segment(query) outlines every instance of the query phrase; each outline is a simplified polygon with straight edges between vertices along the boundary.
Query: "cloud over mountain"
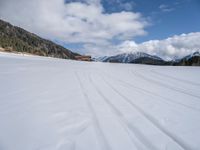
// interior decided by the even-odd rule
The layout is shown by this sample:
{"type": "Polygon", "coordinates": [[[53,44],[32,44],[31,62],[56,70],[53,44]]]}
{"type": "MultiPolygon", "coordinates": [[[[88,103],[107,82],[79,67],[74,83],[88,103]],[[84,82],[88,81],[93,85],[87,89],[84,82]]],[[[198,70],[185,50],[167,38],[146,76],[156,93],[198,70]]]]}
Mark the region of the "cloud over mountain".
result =
{"type": "Polygon", "coordinates": [[[145,52],[152,55],[157,55],[163,58],[164,59],[172,59],[175,57],[182,57],[192,53],[196,51],[200,51],[200,32],[194,32],[196,33],[192,33],[177,35],[173,36],[163,40],[153,40],[138,44],[133,41],[126,41],[119,45],[118,46],[119,51],[122,52],[145,52]]]}

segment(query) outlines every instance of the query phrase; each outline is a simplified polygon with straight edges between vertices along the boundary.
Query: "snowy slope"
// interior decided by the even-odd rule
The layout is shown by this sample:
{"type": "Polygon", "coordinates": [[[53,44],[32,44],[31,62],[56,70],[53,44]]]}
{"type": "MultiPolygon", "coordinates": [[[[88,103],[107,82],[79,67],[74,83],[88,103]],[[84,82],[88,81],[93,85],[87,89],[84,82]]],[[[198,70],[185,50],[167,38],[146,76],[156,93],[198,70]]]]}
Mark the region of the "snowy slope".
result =
{"type": "Polygon", "coordinates": [[[23,56],[0,53],[0,139],[0,150],[137,150],[200,150],[200,68],[196,67],[167,67],[151,66],[128,64],[118,64],[94,62],[82,62],[32,56],[23,56]]]}

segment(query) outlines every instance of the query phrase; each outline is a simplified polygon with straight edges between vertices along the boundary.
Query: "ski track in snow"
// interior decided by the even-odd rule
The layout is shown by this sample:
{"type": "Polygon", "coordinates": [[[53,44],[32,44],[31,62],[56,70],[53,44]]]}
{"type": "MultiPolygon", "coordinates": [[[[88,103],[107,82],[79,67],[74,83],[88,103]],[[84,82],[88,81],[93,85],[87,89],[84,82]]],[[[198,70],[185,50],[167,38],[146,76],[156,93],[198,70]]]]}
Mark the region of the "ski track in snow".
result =
{"type": "MultiPolygon", "coordinates": [[[[122,80],[118,78],[116,78],[112,76],[111,77],[109,76],[108,75],[109,79],[115,79],[116,82],[118,82],[122,83],[122,86],[128,86],[128,88],[130,88],[139,93],[142,95],[144,94],[149,96],[153,97],[153,100],[156,100],[164,102],[164,103],[169,105],[170,104],[175,105],[179,105],[188,109],[190,109],[194,111],[200,111],[200,108],[196,108],[195,106],[191,106],[187,104],[176,101],[175,100],[168,97],[169,96],[164,96],[157,93],[151,91],[147,89],[143,88],[140,87],[130,83],[125,80],[122,80]]],[[[199,106],[198,104],[197,106],[199,106]]]]}
{"type": "Polygon", "coordinates": [[[93,123],[95,127],[95,130],[100,142],[100,147],[101,145],[102,149],[107,150],[111,149],[105,138],[105,137],[99,124],[99,119],[98,121],[96,113],[92,105],[91,101],[88,96],[87,92],[85,90],[81,80],[77,73],[76,72],[76,76],[79,82],[81,89],[82,92],[86,101],[88,107],[93,117],[92,116],[93,123]]]}
{"type": "Polygon", "coordinates": [[[132,101],[122,94],[115,88],[110,84],[107,82],[106,82],[112,89],[113,90],[126,101],[131,105],[140,113],[149,121],[159,129],[165,134],[169,137],[184,149],[187,150],[185,149],[189,150],[191,149],[190,147],[184,144],[185,143],[180,140],[182,139],[180,139],[171,133],[160,125],[157,120],[144,111],[139,107],[133,103],[132,102],[132,101]]]}
{"type": "MultiPolygon", "coordinates": [[[[131,132],[133,132],[138,139],[145,147],[145,149],[156,149],[152,143],[151,144],[142,133],[128,121],[122,112],[111,103],[100,90],[93,82],[90,78],[90,81],[93,85],[96,90],[102,98],[107,104],[108,105],[109,105],[112,111],[113,111],[116,116],[117,114],[117,116],[121,122],[122,124],[122,122],[127,126],[130,131],[128,131],[127,130],[128,134],[127,132],[128,135],[131,130],[131,132]]],[[[111,89],[113,89],[112,86],[111,89]]],[[[117,93],[119,94],[118,91],[117,93]]],[[[139,146],[138,148],[140,148],[139,146]]]]}
{"type": "Polygon", "coordinates": [[[160,76],[161,77],[165,77],[173,80],[178,81],[184,84],[189,84],[195,86],[200,87],[200,83],[196,83],[191,81],[186,80],[177,78],[171,75],[171,76],[157,71],[155,70],[151,70],[151,72],[155,74],[160,76]]]}
{"type": "Polygon", "coordinates": [[[200,96],[199,81],[200,67],[174,67],[126,64],[99,63],[93,62],[83,62],[50,58],[31,56],[24,56],[2,53],[0,53],[0,121],[0,149],[5,150],[110,150],[200,150],[200,96]]]}
{"type": "Polygon", "coordinates": [[[133,74],[138,77],[144,79],[142,80],[146,80],[148,82],[152,82],[150,83],[156,84],[165,88],[167,88],[173,91],[176,91],[181,93],[182,94],[188,95],[198,99],[199,101],[200,97],[199,95],[196,95],[192,93],[187,92],[186,90],[182,90],[182,89],[176,87],[175,89],[175,87],[162,82],[148,77],[146,77],[139,73],[135,71],[132,71],[133,74]]]}

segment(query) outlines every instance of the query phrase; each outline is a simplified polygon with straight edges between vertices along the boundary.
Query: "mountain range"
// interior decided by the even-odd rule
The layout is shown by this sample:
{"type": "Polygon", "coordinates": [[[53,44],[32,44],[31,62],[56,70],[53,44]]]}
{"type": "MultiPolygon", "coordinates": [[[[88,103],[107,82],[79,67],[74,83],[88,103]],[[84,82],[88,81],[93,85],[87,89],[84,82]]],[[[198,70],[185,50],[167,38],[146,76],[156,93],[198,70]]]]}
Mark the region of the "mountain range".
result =
{"type": "Polygon", "coordinates": [[[141,64],[158,65],[165,65],[182,66],[200,66],[200,53],[198,52],[194,52],[193,54],[183,57],[184,58],[168,61],[166,61],[159,57],[154,55],[150,55],[146,53],[142,52],[131,52],[127,53],[124,53],[112,56],[107,56],[101,57],[94,59],[97,61],[105,62],[120,63],[128,63],[141,64]]]}
{"type": "Polygon", "coordinates": [[[70,50],[63,47],[48,40],[44,39],[40,37],[21,28],[14,26],[9,23],[2,20],[0,20],[0,50],[2,50],[10,52],[20,52],[32,54],[36,55],[52,57],[68,59],[76,59],[76,56],[80,56],[80,55],[71,51],[70,50]]]}

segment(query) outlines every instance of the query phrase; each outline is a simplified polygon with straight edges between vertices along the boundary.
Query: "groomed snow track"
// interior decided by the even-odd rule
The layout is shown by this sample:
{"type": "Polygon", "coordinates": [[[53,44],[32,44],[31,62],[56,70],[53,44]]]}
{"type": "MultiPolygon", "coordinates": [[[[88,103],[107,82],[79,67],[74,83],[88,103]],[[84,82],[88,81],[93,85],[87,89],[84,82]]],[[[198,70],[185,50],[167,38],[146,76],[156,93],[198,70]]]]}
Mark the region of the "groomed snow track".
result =
{"type": "Polygon", "coordinates": [[[0,141],[0,150],[200,150],[200,67],[176,67],[124,64],[101,63],[95,62],[83,62],[33,56],[26,56],[4,53],[0,53],[0,141]]]}

